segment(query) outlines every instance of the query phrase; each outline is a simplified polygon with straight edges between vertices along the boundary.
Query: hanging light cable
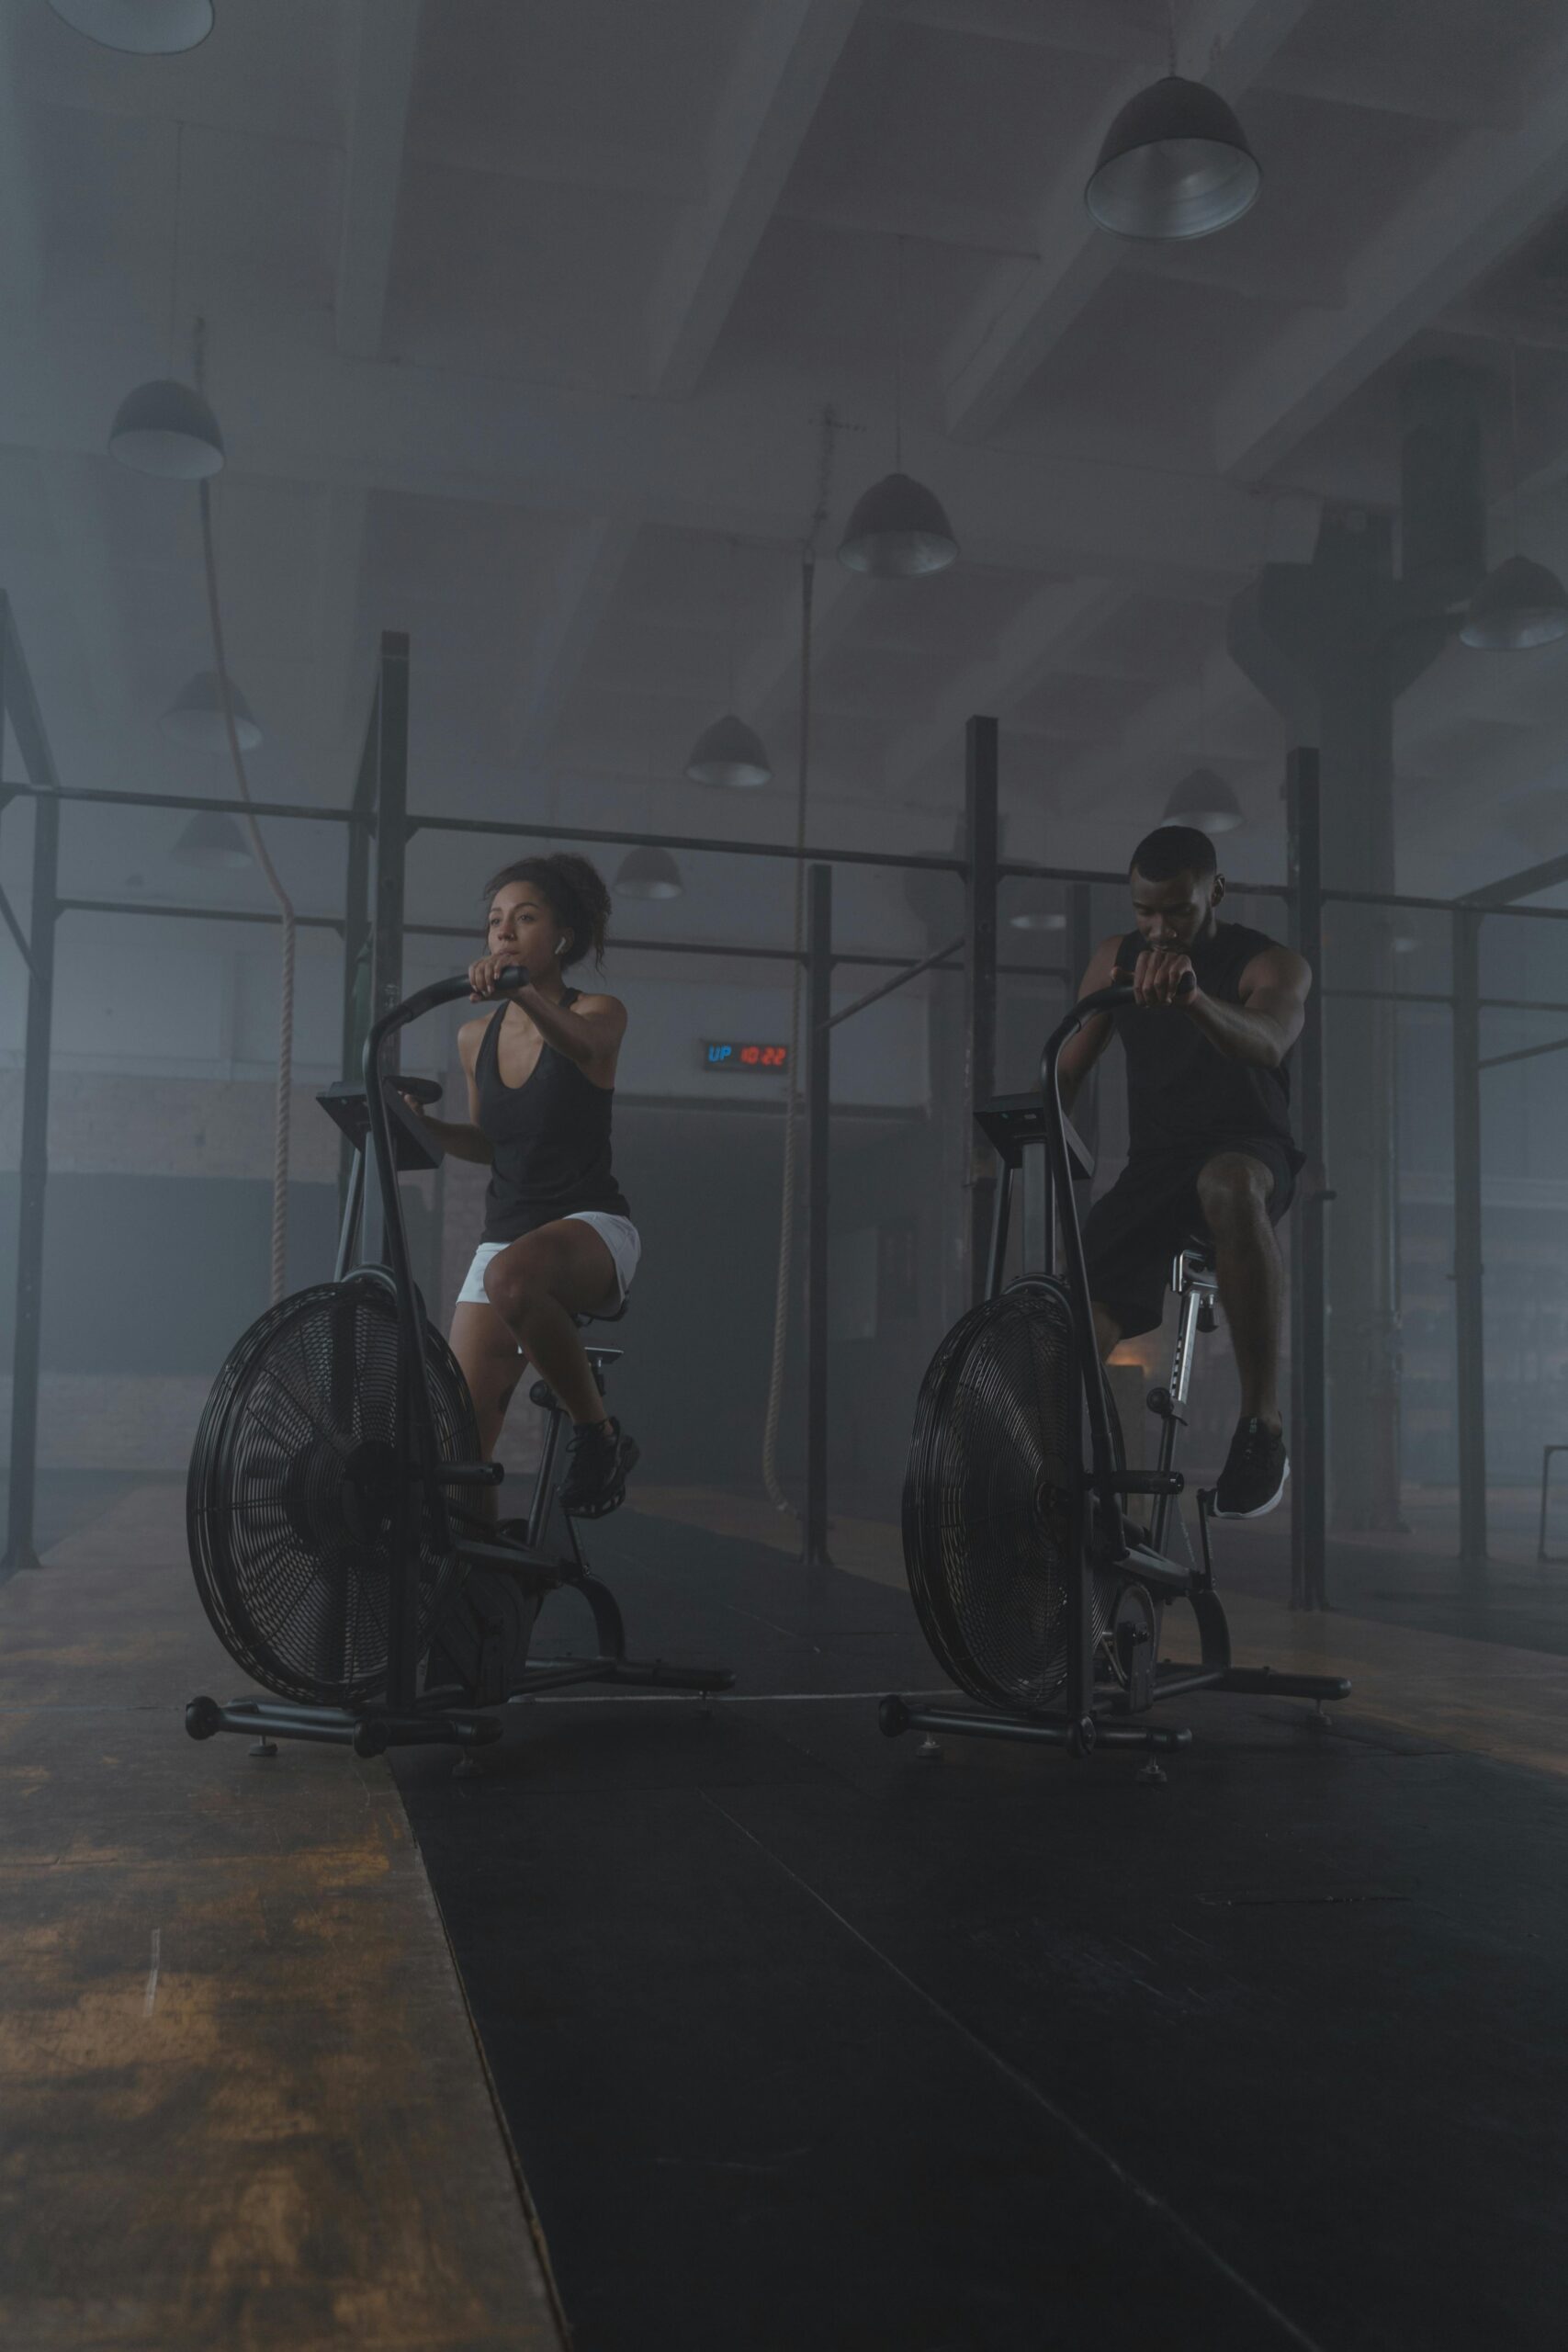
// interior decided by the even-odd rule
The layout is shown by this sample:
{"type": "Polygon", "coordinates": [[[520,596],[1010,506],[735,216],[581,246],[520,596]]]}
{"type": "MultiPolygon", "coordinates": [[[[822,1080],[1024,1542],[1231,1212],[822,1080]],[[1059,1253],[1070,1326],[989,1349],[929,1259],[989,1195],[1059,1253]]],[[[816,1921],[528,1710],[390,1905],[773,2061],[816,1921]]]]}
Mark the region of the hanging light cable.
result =
{"type": "Polygon", "coordinates": [[[770,1374],[764,1418],[761,1471],[765,1493],[781,1515],[794,1510],[778,1476],[777,1446],[781,1422],[795,1223],[800,1102],[799,1045],[805,978],[806,845],[810,742],[812,632],[817,543],[829,509],[837,419],[830,408],[824,411],[821,424],[817,501],[801,550],[801,609],[792,988],[779,1248],[770,1374]]]}
{"type": "Polygon", "coordinates": [[[773,770],[760,736],[735,713],[735,603],[734,578],[736,542],[732,536],[728,543],[727,576],[727,712],[700,733],[686,761],[684,774],[695,782],[730,788],[760,788],[771,781],[773,770]]]}
{"type": "MultiPolygon", "coordinates": [[[[283,1296],[287,1279],[288,1200],[291,1136],[292,1058],[296,953],[296,916],[294,907],[269,854],[254,809],[239,727],[239,717],[228,668],[217,571],[209,483],[204,479],[197,483],[208,610],[216,674],[221,696],[225,733],[253,854],[277,905],[281,921],[278,1066],[275,1106],[275,1142],[270,1259],[270,1298],[275,1303],[283,1296]]],[[[204,341],[201,322],[197,322],[195,348],[195,372],[198,385],[204,376],[204,341]]]]}
{"type": "Polygon", "coordinates": [[[944,569],[957,558],[958,545],[946,514],[935,493],[903,471],[904,310],[904,238],[896,239],[894,470],[864,492],[852,511],[837,554],[840,564],[853,571],[877,577],[914,578],[944,569]]]}
{"type": "Polygon", "coordinates": [[[1512,553],[1487,573],[1471,598],[1460,628],[1461,640],[1475,650],[1529,650],[1561,639],[1568,630],[1568,592],[1553,571],[1520,555],[1517,373],[1517,342],[1510,343],[1508,452],[1512,553]]]}
{"type": "Polygon", "coordinates": [[[1179,74],[1175,0],[1168,0],[1168,74],[1136,95],[1119,111],[1108,130],[1085,192],[1085,205],[1097,225],[1126,237],[1186,242],[1207,235],[1232,224],[1251,208],[1261,185],[1261,171],[1235,112],[1216,90],[1179,74]]]}
{"type": "MultiPolygon", "coordinates": [[[[107,444],[112,456],[130,468],[164,480],[201,480],[221,469],[226,458],[221,430],[203,391],[171,377],[141,383],[122,400],[110,429],[107,444]]],[[[167,347],[172,370],[177,327],[184,123],[175,124],[175,164],[167,347]]]]}

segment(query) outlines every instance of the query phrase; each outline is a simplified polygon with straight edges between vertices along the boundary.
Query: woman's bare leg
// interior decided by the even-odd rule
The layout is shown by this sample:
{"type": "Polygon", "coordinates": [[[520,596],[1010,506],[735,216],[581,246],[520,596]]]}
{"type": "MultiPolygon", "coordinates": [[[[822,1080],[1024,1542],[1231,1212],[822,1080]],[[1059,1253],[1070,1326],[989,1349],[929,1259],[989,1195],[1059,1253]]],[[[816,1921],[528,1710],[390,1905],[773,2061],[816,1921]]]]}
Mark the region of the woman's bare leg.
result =
{"type": "MultiPolygon", "coordinates": [[[[493,1307],[487,1304],[460,1303],[455,1307],[449,1343],[462,1371],[473,1401],[481,1459],[493,1460],[512,1397],[528,1368],[515,1340],[493,1307]]],[[[478,1515],[492,1519],[498,1517],[496,1488],[483,1488],[475,1507],[478,1515]]]]}
{"type": "Polygon", "coordinates": [[[611,1253],[598,1232],[580,1220],[563,1218],[520,1238],[490,1261],[483,1278],[492,1314],[551,1386],[576,1427],[604,1422],[607,1412],[572,1317],[609,1306],[616,1295],[616,1274],[611,1253]]]}

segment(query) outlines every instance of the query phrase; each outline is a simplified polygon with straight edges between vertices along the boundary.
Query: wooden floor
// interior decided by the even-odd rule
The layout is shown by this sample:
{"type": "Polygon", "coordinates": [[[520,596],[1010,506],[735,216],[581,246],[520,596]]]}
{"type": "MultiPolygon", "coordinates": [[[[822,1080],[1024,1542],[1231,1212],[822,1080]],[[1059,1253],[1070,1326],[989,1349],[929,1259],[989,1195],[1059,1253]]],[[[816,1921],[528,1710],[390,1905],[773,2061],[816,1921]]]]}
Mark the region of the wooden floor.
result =
{"type": "Polygon", "coordinates": [[[289,1747],[276,1763],[254,1760],[242,1738],[191,1743],[181,1725],[185,1700],[199,1690],[232,1698],[243,1685],[200,1616],[186,1558],[181,1491],[160,1484],[137,1490],[0,1592],[0,2340],[8,2352],[557,2352],[566,2340],[423,1864],[389,1770],[342,1750],[289,1747]]]}

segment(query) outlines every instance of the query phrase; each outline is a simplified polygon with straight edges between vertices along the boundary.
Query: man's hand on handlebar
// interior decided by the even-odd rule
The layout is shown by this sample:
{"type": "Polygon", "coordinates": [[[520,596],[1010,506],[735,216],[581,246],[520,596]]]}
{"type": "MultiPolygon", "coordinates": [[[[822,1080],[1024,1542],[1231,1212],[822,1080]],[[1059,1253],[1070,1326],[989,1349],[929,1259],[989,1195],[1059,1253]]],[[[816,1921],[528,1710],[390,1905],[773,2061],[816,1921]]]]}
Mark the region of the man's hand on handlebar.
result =
{"type": "Polygon", "coordinates": [[[1132,969],[1118,967],[1118,977],[1131,980],[1138,1006],[1152,1008],[1181,1006],[1182,1010],[1190,1010],[1198,994],[1197,976],[1189,956],[1176,949],[1149,948],[1140,952],[1132,969]]]}
{"type": "MultiPolygon", "coordinates": [[[[507,969],[525,972],[515,949],[505,953],[487,956],[477,960],[468,969],[472,1001],[485,1001],[499,996],[515,996],[518,992],[517,986],[503,989],[498,985],[500,973],[507,969]]],[[[528,976],[524,972],[525,982],[528,976]]]]}

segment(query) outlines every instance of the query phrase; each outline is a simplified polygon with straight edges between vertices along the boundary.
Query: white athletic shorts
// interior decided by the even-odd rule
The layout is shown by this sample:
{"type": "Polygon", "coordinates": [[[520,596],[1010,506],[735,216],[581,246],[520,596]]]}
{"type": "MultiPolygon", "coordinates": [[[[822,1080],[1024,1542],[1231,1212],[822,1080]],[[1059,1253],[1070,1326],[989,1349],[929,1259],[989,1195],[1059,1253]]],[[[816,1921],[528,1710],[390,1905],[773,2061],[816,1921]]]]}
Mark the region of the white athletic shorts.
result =
{"type": "MultiPolygon", "coordinates": [[[[605,1243],[615,1265],[618,1289],[616,1306],[625,1303],[640,1260],[641,1239],[633,1223],[624,1216],[596,1212],[573,1212],[564,1221],[580,1221],[591,1226],[605,1243]]],[[[483,1277],[490,1261],[510,1244],[480,1242],[457,1295],[457,1303],[488,1304],[483,1277]]]]}

